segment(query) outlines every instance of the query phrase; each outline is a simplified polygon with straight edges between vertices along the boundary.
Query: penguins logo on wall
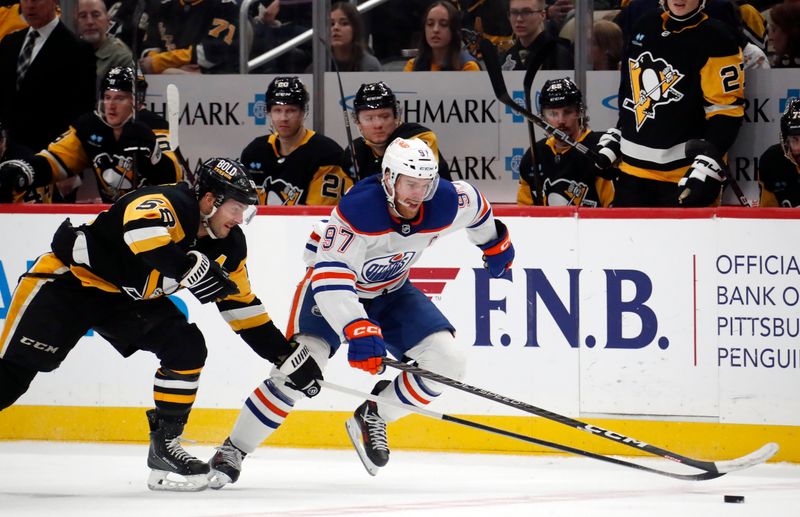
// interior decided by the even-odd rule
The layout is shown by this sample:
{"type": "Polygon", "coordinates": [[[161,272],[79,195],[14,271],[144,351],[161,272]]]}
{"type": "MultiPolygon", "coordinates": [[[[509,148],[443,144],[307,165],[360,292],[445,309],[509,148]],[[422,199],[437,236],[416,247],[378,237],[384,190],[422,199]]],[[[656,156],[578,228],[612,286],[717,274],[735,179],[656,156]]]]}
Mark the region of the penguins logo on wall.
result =
{"type": "Polygon", "coordinates": [[[268,176],[263,183],[263,189],[266,199],[264,204],[269,205],[281,205],[292,206],[298,204],[303,194],[304,190],[289,183],[282,179],[274,179],[268,176]]]}
{"type": "Polygon", "coordinates": [[[675,86],[684,76],[663,59],[654,59],[650,52],[644,52],[635,59],[628,60],[632,97],[624,100],[623,107],[635,113],[637,132],[647,120],[655,118],[655,111],[657,106],[667,104],[674,101],[679,101],[683,98],[683,94],[676,90],[675,86]]]}

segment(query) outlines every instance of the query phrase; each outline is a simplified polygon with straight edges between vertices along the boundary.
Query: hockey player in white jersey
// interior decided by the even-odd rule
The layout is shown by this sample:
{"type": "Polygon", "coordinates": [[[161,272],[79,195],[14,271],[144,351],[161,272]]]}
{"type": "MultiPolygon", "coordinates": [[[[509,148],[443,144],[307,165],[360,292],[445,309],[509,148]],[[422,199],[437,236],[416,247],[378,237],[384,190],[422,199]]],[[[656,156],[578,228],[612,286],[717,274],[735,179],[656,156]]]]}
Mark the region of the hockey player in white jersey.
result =
{"type": "MultiPolygon", "coordinates": [[[[431,301],[408,280],[410,268],[418,261],[423,251],[441,236],[465,228],[468,239],[482,250],[485,265],[492,277],[503,277],[513,261],[514,251],[505,225],[493,217],[492,208],[480,192],[467,182],[440,180],[435,155],[423,140],[397,138],[389,145],[382,161],[383,174],[360,181],[343,197],[328,219],[316,225],[304,253],[308,269],[294,296],[287,336],[306,346],[322,369],[343,342],[347,342],[348,361],[352,367],[377,374],[387,350],[395,357],[415,360],[421,367],[457,380],[464,377],[466,350],[454,339],[455,328],[431,301]]],[[[238,479],[243,458],[274,432],[303,395],[312,395],[292,388],[280,371],[274,369],[247,399],[231,434],[211,459],[211,488],[219,488],[238,479]]],[[[408,411],[366,400],[346,423],[347,431],[365,467],[373,475],[390,460],[385,425],[407,415],[408,411]]],[[[393,379],[379,381],[372,393],[420,408],[440,396],[437,384],[403,372],[393,379]]]]}

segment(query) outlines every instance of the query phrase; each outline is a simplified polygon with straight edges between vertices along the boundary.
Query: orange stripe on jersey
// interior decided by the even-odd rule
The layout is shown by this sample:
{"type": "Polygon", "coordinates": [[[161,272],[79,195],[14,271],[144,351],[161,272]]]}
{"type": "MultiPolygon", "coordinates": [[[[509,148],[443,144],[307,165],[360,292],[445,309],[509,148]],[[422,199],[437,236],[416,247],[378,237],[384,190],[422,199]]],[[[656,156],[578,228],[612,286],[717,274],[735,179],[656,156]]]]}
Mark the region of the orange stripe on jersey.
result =
{"type": "Polygon", "coordinates": [[[286,332],[286,338],[289,339],[296,334],[295,322],[303,300],[304,294],[314,270],[314,267],[309,267],[303,279],[298,284],[293,297],[290,312],[289,321],[286,332]]]}
{"type": "Polygon", "coordinates": [[[359,235],[369,235],[373,236],[382,235],[394,232],[395,231],[391,228],[378,232],[363,232],[358,230],[350,223],[348,219],[344,217],[339,208],[338,205],[334,210],[339,218],[347,224],[350,230],[359,235]]]}
{"type": "Polygon", "coordinates": [[[254,392],[258,399],[270,410],[274,413],[284,418],[288,415],[288,412],[282,410],[269,401],[263,393],[259,387],[254,392]]]}
{"type": "Polygon", "coordinates": [[[340,279],[351,280],[355,281],[356,277],[353,273],[332,273],[318,273],[312,276],[311,281],[316,282],[320,280],[331,279],[340,279]]]}
{"type": "Polygon", "coordinates": [[[428,405],[430,401],[420,396],[412,386],[408,378],[408,372],[403,372],[402,376],[404,385],[411,396],[416,400],[422,404],[428,405]]]}

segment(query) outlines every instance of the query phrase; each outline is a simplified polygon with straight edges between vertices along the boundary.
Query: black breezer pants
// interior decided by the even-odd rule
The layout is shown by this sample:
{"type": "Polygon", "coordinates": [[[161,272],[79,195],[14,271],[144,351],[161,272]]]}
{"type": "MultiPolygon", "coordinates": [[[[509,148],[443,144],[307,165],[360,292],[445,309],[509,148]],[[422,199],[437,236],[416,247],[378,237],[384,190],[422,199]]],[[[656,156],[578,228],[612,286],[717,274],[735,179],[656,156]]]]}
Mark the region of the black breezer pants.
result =
{"type": "Polygon", "coordinates": [[[637,177],[624,173],[620,173],[618,178],[614,180],[614,198],[611,206],[616,207],[679,207],[678,198],[681,190],[676,183],[665,181],[659,181],[637,177]]]}
{"type": "Polygon", "coordinates": [[[178,371],[199,371],[204,365],[207,353],[204,339],[199,329],[187,319],[169,299],[135,300],[122,293],[109,293],[93,287],[85,287],[69,272],[58,275],[41,275],[25,273],[15,291],[8,313],[0,344],[0,408],[8,407],[27,391],[31,381],[38,372],[48,372],[56,369],[90,328],[104,338],[125,358],[139,350],[153,352],[161,362],[161,370],[178,371]]]}

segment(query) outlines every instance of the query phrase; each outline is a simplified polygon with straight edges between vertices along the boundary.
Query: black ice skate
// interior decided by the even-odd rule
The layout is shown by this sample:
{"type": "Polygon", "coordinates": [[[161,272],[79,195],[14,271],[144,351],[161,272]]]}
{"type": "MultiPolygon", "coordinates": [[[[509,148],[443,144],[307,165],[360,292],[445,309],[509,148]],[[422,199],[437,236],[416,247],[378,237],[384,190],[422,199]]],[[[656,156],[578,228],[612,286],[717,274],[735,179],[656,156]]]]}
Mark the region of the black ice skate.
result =
{"type": "Polygon", "coordinates": [[[156,410],[147,410],[147,416],[150,427],[150,445],[147,464],[152,470],[148,479],[148,487],[152,490],[181,491],[201,491],[208,487],[209,465],[191,455],[183,449],[180,443],[180,437],[186,420],[175,419],[171,420],[157,417],[156,410]]]}
{"type": "MultiPolygon", "coordinates": [[[[354,411],[354,416],[346,421],[346,429],[355,449],[367,471],[373,476],[377,475],[379,469],[388,463],[390,451],[388,445],[386,430],[386,423],[378,413],[376,403],[372,401],[366,401],[354,411]]],[[[373,394],[377,394],[391,381],[380,381],[373,391],[373,394]]]]}
{"type": "Polygon", "coordinates": [[[209,462],[210,472],[208,475],[209,481],[209,487],[213,489],[219,489],[229,483],[234,483],[238,480],[241,470],[243,460],[246,454],[231,443],[230,438],[226,438],[223,444],[219,447],[214,455],[209,462]]]}

